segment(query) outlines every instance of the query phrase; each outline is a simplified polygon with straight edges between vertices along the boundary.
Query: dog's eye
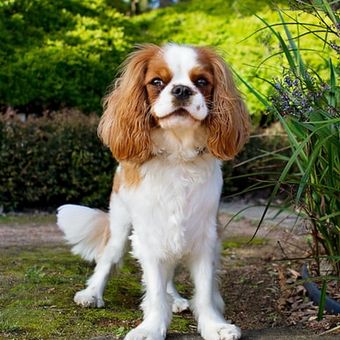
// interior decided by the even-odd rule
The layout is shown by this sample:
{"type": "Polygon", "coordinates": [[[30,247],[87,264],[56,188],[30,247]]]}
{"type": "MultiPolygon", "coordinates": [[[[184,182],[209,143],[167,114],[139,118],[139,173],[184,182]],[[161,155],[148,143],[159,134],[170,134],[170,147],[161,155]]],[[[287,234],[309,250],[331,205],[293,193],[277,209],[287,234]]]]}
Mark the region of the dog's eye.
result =
{"type": "Polygon", "coordinates": [[[203,78],[199,78],[195,81],[195,85],[198,87],[204,87],[208,85],[208,81],[206,79],[202,77],[203,78]]]}
{"type": "Polygon", "coordinates": [[[159,78],[155,78],[151,80],[150,84],[157,87],[161,87],[164,86],[164,82],[159,78]]]}

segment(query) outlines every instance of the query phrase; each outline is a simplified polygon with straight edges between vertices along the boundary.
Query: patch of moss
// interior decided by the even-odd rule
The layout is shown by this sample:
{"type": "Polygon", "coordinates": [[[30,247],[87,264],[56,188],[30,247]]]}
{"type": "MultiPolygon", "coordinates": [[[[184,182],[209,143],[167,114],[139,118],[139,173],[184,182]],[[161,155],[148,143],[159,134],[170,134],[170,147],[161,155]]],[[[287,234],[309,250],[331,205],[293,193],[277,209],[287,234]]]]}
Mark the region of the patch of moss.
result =
{"type": "MultiPolygon", "coordinates": [[[[139,307],[143,294],[140,282],[141,278],[139,267],[134,259],[128,255],[120,272],[109,280],[104,297],[106,304],[105,308],[100,309],[82,308],[74,304],[73,297],[76,291],[83,289],[86,281],[93,271],[94,266],[71,254],[68,248],[63,246],[56,246],[52,248],[44,247],[12,248],[0,249],[0,274],[1,278],[0,295],[0,337],[20,339],[74,339],[75,331],[78,339],[109,334],[120,336],[124,335],[142,321],[142,313],[139,307]]],[[[174,315],[170,330],[172,332],[190,332],[189,326],[192,322],[192,316],[189,312],[180,316],[174,315]]],[[[180,287],[183,292],[189,289],[185,284],[181,283],[180,287]]]]}
{"type": "Polygon", "coordinates": [[[189,333],[192,331],[189,326],[192,326],[194,322],[192,315],[188,313],[185,313],[181,315],[175,315],[174,313],[172,320],[169,330],[169,332],[182,333],[189,333]]]}
{"type": "Polygon", "coordinates": [[[222,247],[224,250],[227,249],[237,248],[255,246],[262,246],[266,244],[267,244],[268,240],[264,238],[256,237],[249,243],[251,237],[247,236],[232,236],[234,237],[229,237],[222,242],[222,247]]]}

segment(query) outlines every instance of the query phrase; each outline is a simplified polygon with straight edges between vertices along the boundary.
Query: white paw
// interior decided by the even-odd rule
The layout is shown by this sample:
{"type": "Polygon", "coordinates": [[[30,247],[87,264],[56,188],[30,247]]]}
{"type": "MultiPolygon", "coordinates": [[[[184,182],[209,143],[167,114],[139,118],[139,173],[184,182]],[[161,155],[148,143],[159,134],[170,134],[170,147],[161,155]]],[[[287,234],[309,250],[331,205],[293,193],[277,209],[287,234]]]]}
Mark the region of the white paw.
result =
{"type": "Polygon", "coordinates": [[[241,338],[241,332],[240,328],[232,324],[223,323],[223,324],[218,323],[218,324],[207,325],[202,327],[201,336],[206,340],[237,340],[241,338]]]}
{"type": "Polygon", "coordinates": [[[129,332],[125,337],[124,340],[164,340],[165,338],[165,334],[163,335],[159,332],[152,331],[143,327],[139,326],[129,332]]]}
{"type": "Polygon", "coordinates": [[[74,302],[78,305],[82,306],[83,307],[90,307],[99,308],[104,307],[104,302],[101,296],[96,295],[93,291],[90,291],[86,289],[76,293],[74,297],[74,302]]]}
{"type": "Polygon", "coordinates": [[[172,308],[172,312],[175,313],[179,313],[185,310],[189,309],[189,304],[188,300],[181,297],[177,298],[175,298],[173,299],[172,308]]]}

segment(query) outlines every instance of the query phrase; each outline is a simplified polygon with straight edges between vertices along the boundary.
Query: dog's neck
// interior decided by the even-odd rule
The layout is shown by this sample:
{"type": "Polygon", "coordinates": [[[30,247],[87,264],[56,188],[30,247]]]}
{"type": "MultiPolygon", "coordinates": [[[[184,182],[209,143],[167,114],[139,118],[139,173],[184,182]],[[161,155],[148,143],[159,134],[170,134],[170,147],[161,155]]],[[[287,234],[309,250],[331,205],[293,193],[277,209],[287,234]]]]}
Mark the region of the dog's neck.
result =
{"type": "Polygon", "coordinates": [[[153,146],[153,150],[152,152],[155,157],[165,158],[170,160],[183,161],[191,161],[207,153],[207,132],[205,126],[199,126],[194,129],[188,128],[165,129],[159,128],[152,130],[151,137],[153,146]]]}

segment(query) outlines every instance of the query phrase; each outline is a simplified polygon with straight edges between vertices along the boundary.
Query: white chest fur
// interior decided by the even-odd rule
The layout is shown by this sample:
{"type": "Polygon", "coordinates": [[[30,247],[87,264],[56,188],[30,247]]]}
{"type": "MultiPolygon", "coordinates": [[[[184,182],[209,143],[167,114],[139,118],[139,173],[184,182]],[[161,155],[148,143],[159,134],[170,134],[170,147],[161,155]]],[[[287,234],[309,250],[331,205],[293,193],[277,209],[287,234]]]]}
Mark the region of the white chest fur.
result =
{"type": "MultiPolygon", "coordinates": [[[[181,257],[192,250],[203,239],[209,236],[210,230],[215,228],[216,218],[222,180],[219,162],[208,154],[204,154],[193,161],[187,162],[180,161],[176,162],[157,158],[146,163],[142,167],[142,181],[138,187],[128,190],[123,190],[120,194],[128,209],[132,218],[133,230],[132,240],[134,251],[139,253],[145,246],[154,248],[154,255],[160,258],[175,257],[181,257]]],[[[138,258],[142,254],[136,254],[138,258]]]]}

